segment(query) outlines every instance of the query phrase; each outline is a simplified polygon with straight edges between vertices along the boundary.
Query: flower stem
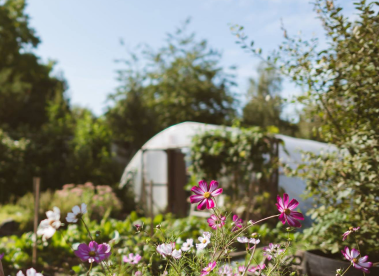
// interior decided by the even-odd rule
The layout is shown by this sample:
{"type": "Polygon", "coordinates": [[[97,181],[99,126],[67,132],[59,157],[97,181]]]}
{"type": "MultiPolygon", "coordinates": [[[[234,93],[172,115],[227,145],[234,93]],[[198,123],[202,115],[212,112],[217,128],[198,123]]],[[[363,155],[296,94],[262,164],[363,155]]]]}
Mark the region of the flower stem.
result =
{"type": "Polygon", "coordinates": [[[252,251],[251,256],[247,265],[245,268],[245,269],[242,275],[243,276],[245,275],[247,271],[249,266],[250,266],[251,263],[255,252],[256,246],[256,244],[255,244],[253,249],[253,253],[252,251]]]}
{"type": "Polygon", "coordinates": [[[83,223],[86,229],[91,240],[94,241],[94,240],[91,234],[89,229],[83,219],[82,217],[81,220],[83,223]]]}
{"type": "Polygon", "coordinates": [[[341,275],[342,276],[349,270],[352,264],[351,262],[349,266],[341,275]]]}
{"type": "Polygon", "coordinates": [[[171,265],[174,269],[178,275],[179,276],[180,276],[180,274],[173,262],[171,260],[167,260],[169,261],[171,265]]]}

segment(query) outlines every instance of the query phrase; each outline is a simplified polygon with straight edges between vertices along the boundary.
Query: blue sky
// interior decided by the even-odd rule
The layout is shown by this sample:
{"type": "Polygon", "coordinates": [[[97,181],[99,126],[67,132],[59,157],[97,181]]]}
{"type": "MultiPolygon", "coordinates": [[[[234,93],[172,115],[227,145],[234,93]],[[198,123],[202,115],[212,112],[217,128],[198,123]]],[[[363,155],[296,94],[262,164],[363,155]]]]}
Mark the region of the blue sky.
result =
{"type": "MultiPolygon", "coordinates": [[[[146,43],[153,47],[160,47],[164,42],[166,33],[171,31],[188,17],[193,18],[189,29],[197,33],[198,38],[204,38],[209,41],[209,45],[223,53],[222,65],[226,67],[233,65],[237,66],[237,81],[239,85],[237,91],[243,101],[247,88],[248,78],[256,76],[256,68],[259,61],[239,48],[230,32],[229,24],[239,24],[245,26],[245,32],[250,38],[255,40],[255,45],[267,52],[277,47],[282,39],[281,19],[291,35],[301,31],[305,38],[310,38],[313,34],[323,39],[324,33],[309,0],[108,0],[29,0],[27,10],[31,18],[30,23],[43,41],[35,52],[45,61],[49,59],[57,61],[56,73],[62,72],[69,85],[69,94],[72,104],[88,107],[97,115],[102,114],[108,104],[106,100],[108,94],[114,92],[118,84],[116,70],[121,67],[113,61],[116,59],[126,57],[126,49],[131,49],[140,43],[146,43]],[[124,40],[125,46],[120,46],[120,37],[124,40]]],[[[299,93],[299,89],[286,82],[282,93],[286,96],[299,93]]],[[[348,14],[352,13],[352,1],[348,0],[340,1],[348,14]]],[[[294,110],[288,110],[289,115],[294,110]]]]}

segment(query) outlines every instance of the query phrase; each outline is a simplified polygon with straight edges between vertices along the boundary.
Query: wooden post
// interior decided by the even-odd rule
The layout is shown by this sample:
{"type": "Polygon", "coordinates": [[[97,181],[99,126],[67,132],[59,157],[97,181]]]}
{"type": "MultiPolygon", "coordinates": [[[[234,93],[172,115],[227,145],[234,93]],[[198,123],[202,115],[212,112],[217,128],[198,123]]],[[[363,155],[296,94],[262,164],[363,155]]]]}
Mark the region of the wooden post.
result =
{"type": "Polygon", "coordinates": [[[39,217],[38,219],[39,211],[40,182],[40,178],[38,177],[34,177],[33,180],[34,200],[34,237],[35,239],[33,247],[32,256],[32,264],[35,266],[37,262],[37,233],[38,223],[39,217]]]}
{"type": "Polygon", "coordinates": [[[150,233],[152,237],[154,233],[154,224],[153,219],[154,221],[153,203],[153,181],[150,181],[149,186],[149,193],[150,215],[151,220],[150,227],[150,233]]]}
{"type": "Polygon", "coordinates": [[[1,260],[0,261],[0,276],[5,276],[3,269],[3,268],[1,260]]]}

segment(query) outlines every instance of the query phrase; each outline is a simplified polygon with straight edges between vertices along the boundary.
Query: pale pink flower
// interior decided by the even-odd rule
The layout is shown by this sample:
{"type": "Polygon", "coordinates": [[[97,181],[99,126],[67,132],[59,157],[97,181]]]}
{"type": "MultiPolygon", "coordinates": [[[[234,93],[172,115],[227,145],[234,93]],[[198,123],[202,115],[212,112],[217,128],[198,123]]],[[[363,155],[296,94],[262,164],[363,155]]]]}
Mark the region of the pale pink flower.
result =
{"type": "Polygon", "coordinates": [[[360,254],[360,252],[353,248],[352,248],[351,252],[347,246],[344,248],[345,249],[341,251],[345,258],[350,261],[354,268],[358,269],[364,272],[365,273],[369,273],[369,272],[368,268],[372,267],[373,264],[371,262],[367,262],[368,258],[368,256],[366,256],[359,258],[360,254]]]}
{"type": "Polygon", "coordinates": [[[139,254],[133,255],[135,254],[131,253],[127,256],[123,256],[123,262],[131,264],[138,264],[139,262],[142,258],[139,254]]]}
{"type": "Polygon", "coordinates": [[[176,250],[175,247],[175,243],[169,243],[171,244],[165,243],[167,244],[162,244],[157,246],[157,252],[165,258],[168,256],[172,256],[173,258],[177,259],[181,258],[182,251],[180,250],[176,250]]]}
{"type": "Polygon", "coordinates": [[[200,243],[195,245],[198,250],[202,250],[210,243],[210,239],[211,235],[209,232],[204,232],[202,237],[198,237],[198,241],[199,239],[200,243]]]}
{"type": "MultiPolygon", "coordinates": [[[[43,274],[39,273],[38,274],[34,268],[29,268],[31,269],[26,270],[26,276],[43,276],[43,274]]],[[[25,276],[23,272],[21,270],[15,275],[18,276],[25,276]]]]}
{"type": "Polygon", "coordinates": [[[137,276],[142,276],[142,272],[140,271],[136,271],[134,275],[137,276]]]}
{"type": "Polygon", "coordinates": [[[287,222],[289,226],[297,227],[301,227],[301,223],[297,220],[304,220],[304,218],[303,214],[299,213],[300,212],[293,211],[298,205],[299,204],[297,200],[293,198],[289,203],[289,198],[288,194],[284,193],[283,198],[283,200],[278,194],[277,198],[277,202],[276,205],[278,209],[279,212],[281,212],[281,216],[280,214],[279,219],[284,224],[287,222]]]}
{"type": "Polygon", "coordinates": [[[181,250],[185,252],[190,250],[193,246],[193,239],[187,239],[186,242],[184,242],[181,248],[181,250]]]}
{"type": "Polygon", "coordinates": [[[218,228],[222,228],[221,227],[226,224],[225,223],[226,218],[225,216],[221,216],[220,220],[216,215],[212,214],[207,220],[208,223],[211,228],[215,230],[218,228]]]}
{"type": "Polygon", "coordinates": [[[226,264],[226,265],[221,266],[219,270],[218,271],[218,275],[221,275],[232,276],[233,272],[232,266],[231,268],[230,266],[226,264]]]}
{"type": "Polygon", "coordinates": [[[248,271],[253,273],[258,274],[262,271],[261,270],[265,269],[266,265],[263,263],[259,264],[257,266],[253,266],[248,269],[248,271]]]}
{"type": "Polygon", "coordinates": [[[278,244],[274,244],[270,243],[268,247],[264,247],[263,250],[264,251],[263,255],[270,261],[271,259],[276,257],[284,251],[283,249],[280,249],[280,245],[278,244]]]}
{"type": "Polygon", "coordinates": [[[343,237],[343,239],[341,240],[345,241],[346,239],[351,233],[356,232],[361,228],[359,227],[353,228],[355,227],[350,227],[348,231],[347,231],[342,235],[343,237]]]}
{"type": "Polygon", "coordinates": [[[202,269],[201,274],[200,276],[208,275],[216,266],[216,262],[212,262],[210,263],[206,266],[206,267],[202,269]]]}
{"type": "Polygon", "coordinates": [[[213,198],[219,195],[223,192],[223,188],[218,188],[218,182],[213,180],[211,182],[209,187],[208,189],[208,185],[205,181],[201,180],[200,182],[199,180],[199,187],[196,186],[192,187],[191,191],[195,193],[195,195],[191,195],[190,198],[191,203],[199,203],[196,209],[203,210],[206,208],[209,209],[213,209],[215,206],[215,204],[212,198],[213,198]]]}
{"type": "Polygon", "coordinates": [[[238,215],[233,215],[233,225],[234,225],[232,229],[233,232],[243,227],[242,222],[243,224],[243,220],[238,217],[238,215]]]}
{"type": "Polygon", "coordinates": [[[108,258],[111,254],[111,248],[108,244],[104,243],[100,244],[94,241],[91,241],[88,245],[84,243],[80,244],[78,248],[74,253],[78,257],[83,261],[87,261],[90,263],[96,262],[99,263],[103,260],[108,258]]]}

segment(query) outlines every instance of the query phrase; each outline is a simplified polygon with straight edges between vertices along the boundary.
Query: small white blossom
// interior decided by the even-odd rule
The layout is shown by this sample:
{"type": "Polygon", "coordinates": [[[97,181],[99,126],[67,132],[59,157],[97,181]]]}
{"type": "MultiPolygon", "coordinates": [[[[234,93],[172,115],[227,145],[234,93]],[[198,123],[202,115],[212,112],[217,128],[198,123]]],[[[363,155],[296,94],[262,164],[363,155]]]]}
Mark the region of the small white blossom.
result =
{"type": "Polygon", "coordinates": [[[72,223],[76,223],[82,216],[83,215],[87,212],[87,205],[84,203],[82,203],[80,207],[78,206],[77,205],[72,208],[72,212],[68,213],[66,219],[67,222],[72,223]]]}
{"type": "Polygon", "coordinates": [[[37,233],[38,236],[43,236],[41,237],[45,240],[51,238],[55,233],[57,229],[61,226],[60,217],[60,210],[58,207],[54,207],[52,211],[47,211],[46,213],[47,219],[41,221],[37,233]]]}
{"type": "MultiPolygon", "coordinates": [[[[31,268],[26,271],[26,276],[43,276],[43,274],[39,273],[38,274],[34,268],[31,268]]],[[[17,274],[16,276],[25,276],[23,272],[20,270],[17,274]]]]}
{"type": "Polygon", "coordinates": [[[193,246],[193,239],[187,239],[185,243],[184,242],[181,248],[181,250],[185,252],[190,250],[193,246]]]}
{"type": "Polygon", "coordinates": [[[203,250],[210,242],[211,233],[207,232],[204,232],[202,237],[198,237],[198,239],[200,242],[200,244],[196,244],[196,248],[199,250],[203,250]]]}
{"type": "Polygon", "coordinates": [[[182,251],[180,249],[178,250],[174,249],[172,253],[172,257],[176,259],[180,259],[182,255],[182,251]]]}

